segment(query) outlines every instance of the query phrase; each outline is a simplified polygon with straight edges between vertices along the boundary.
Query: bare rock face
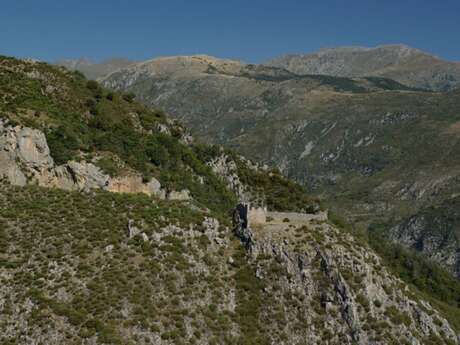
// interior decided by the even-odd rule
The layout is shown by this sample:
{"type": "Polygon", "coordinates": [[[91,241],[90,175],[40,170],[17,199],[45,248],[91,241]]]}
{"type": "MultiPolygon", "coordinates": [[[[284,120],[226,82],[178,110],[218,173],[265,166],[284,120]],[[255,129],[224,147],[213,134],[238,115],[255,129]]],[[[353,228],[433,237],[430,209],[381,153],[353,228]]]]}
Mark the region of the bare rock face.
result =
{"type": "Polygon", "coordinates": [[[16,126],[16,127],[9,126],[4,122],[0,120],[0,177],[8,180],[11,184],[22,185],[29,183],[37,184],[41,186],[54,187],[69,190],[88,190],[98,188],[104,188],[109,180],[109,176],[105,174],[97,167],[91,163],[71,161],[61,166],[56,166],[53,159],[50,154],[45,135],[41,131],[25,127],[16,126]]]}
{"type": "Polygon", "coordinates": [[[456,207],[457,203],[448,204],[439,207],[437,213],[431,210],[431,213],[425,214],[421,212],[405,219],[389,230],[390,239],[394,242],[419,251],[423,253],[432,260],[437,262],[454,275],[458,279],[460,279],[460,244],[453,230],[457,227],[456,207]],[[444,232],[434,232],[432,228],[442,228],[444,232]],[[455,211],[453,213],[448,211],[455,211]]]}
{"type": "MultiPolygon", "coordinates": [[[[100,189],[120,193],[142,193],[162,199],[166,199],[166,194],[159,181],[153,178],[148,182],[144,183],[141,176],[133,175],[113,178],[106,174],[98,167],[91,163],[83,161],[71,161],[59,166],[55,164],[50,152],[44,133],[36,129],[18,126],[12,126],[0,119],[0,179],[4,179],[14,185],[23,186],[27,184],[36,184],[41,186],[58,188],[67,190],[86,191],[94,189],[100,189]]],[[[178,191],[172,191],[168,193],[168,200],[191,200],[189,190],[178,191]]]]}
{"type": "Polygon", "coordinates": [[[40,171],[53,166],[54,162],[50,155],[50,151],[46,141],[45,135],[40,131],[28,128],[21,128],[17,133],[17,150],[18,158],[33,168],[40,171]]]}
{"type": "Polygon", "coordinates": [[[30,180],[35,180],[48,177],[50,169],[54,168],[54,163],[49,153],[49,149],[44,134],[40,131],[28,128],[16,127],[7,126],[4,122],[0,120],[0,178],[5,178],[13,184],[20,185],[25,185],[30,180]]]}
{"type": "Polygon", "coordinates": [[[120,193],[142,193],[146,194],[150,196],[155,196],[161,199],[165,199],[165,191],[161,187],[160,182],[153,177],[148,183],[143,183],[142,177],[138,176],[124,176],[110,179],[107,189],[108,191],[120,193]]]}
{"type": "Polygon", "coordinates": [[[110,177],[102,172],[101,169],[90,163],[82,162],[83,163],[71,161],[66,164],[73,178],[74,183],[78,190],[101,189],[105,188],[108,185],[110,177]]]}
{"type": "Polygon", "coordinates": [[[189,190],[185,189],[184,189],[180,191],[171,191],[167,193],[166,198],[167,200],[184,201],[190,200],[191,198],[189,190]]]}
{"type": "Polygon", "coordinates": [[[234,191],[240,200],[244,200],[248,199],[246,194],[247,194],[246,188],[240,180],[237,171],[237,167],[235,162],[231,158],[224,154],[220,155],[220,156],[208,163],[209,167],[213,170],[213,172],[225,180],[230,190],[234,191]]]}
{"type": "MultiPolygon", "coordinates": [[[[228,189],[232,190],[237,196],[240,201],[248,203],[252,206],[261,207],[265,207],[265,201],[247,185],[246,185],[241,181],[238,170],[238,166],[234,159],[223,152],[220,155],[207,163],[214,173],[224,180],[227,185],[228,189]]],[[[253,171],[268,170],[268,166],[264,165],[262,166],[249,160],[242,156],[238,156],[239,159],[244,162],[245,166],[253,171]]]]}

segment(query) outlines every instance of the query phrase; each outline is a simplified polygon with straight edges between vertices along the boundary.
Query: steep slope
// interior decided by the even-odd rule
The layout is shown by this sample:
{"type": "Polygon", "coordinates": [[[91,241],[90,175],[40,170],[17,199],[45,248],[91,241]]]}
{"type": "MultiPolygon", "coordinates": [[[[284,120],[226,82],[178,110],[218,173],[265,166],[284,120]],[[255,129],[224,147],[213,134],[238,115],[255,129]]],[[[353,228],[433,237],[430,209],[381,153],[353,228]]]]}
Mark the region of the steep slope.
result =
{"type": "Polygon", "coordinates": [[[402,45],[387,45],[373,48],[353,47],[331,48],[323,49],[316,53],[283,56],[265,63],[269,66],[284,68],[296,74],[317,74],[346,77],[376,76],[390,78],[408,86],[436,90],[450,90],[460,85],[460,63],[446,61],[417,49],[402,45]]]}
{"type": "MultiPolygon", "coordinates": [[[[143,193],[169,199],[191,199],[211,209],[225,212],[235,205],[235,194],[227,190],[227,183],[213,172],[207,158],[210,154],[219,155],[219,149],[195,144],[184,128],[175,121],[169,120],[162,112],[149,109],[133,100],[134,95],[113,92],[102,88],[94,81],[88,81],[78,74],[37,62],[26,62],[10,58],[0,58],[0,86],[3,96],[0,106],[0,134],[1,160],[0,176],[13,184],[22,185],[33,183],[44,186],[75,190],[99,189],[124,192],[143,193]]],[[[260,168],[239,156],[232,153],[233,165],[247,177],[255,176],[260,183],[239,187],[236,194],[248,202],[257,201],[271,208],[277,206],[300,210],[317,203],[309,199],[301,187],[287,180],[278,172],[260,168]],[[285,200],[285,205],[275,204],[274,194],[294,196],[293,200],[285,200]]]]}
{"type": "Polygon", "coordinates": [[[94,344],[325,344],[383,344],[404,342],[410,344],[458,344],[459,319],[457,302],[460,286],[435,269],[432,274],[436,292],[408,279],[409,286],[394,275],[370,248],[327,219],[327,213],[296,184],[286,179],[278,172],[259,166],[228,150],[194,143],[183,128],[160,113],[134,102],[132,95],[108,91],[76,74],[44,64],[0,58],[0,73],[2,92],[0,138],[0,264],[0,338],[3,343],[94,344]],[[230,225],[230,213],[238,199],[268,209],[266,220],[251,221],[251,242],[237,240],[242,231],[230,225]]]}
{"type": "Polygon", "coordinates": [[[459,339],[444,315],[415,290],[394,277],[370,249],[330,224],[315,220],[270,223],[253,227],[254,243],[245,250],[226,225],[182,202],[163,201],[145,196],[102,192],[85,194],[33,187],[13,187],[2,184],[0,198],[1,288],[2,312],[0,316],[2,342],[22,344],[45,342],[51,344],[336,344],[459,344],[459,339]]]}
{"type": "Polygon", "coordinates": [[[88,79],[97,79],[105,76],[117,70],[129,66],[135,62],[122,58],[115,58],[109,59],[96,63],[84,58],[80,59],[67,59],[59,60],[54,63],[56,65],[65,67],[70,70],[77,70],[84,74],[88,79]]]}
{"type": "MultiPolygon", "coordinates": [[[[323,76],[298,76],[282,70],[199,56],[164,58],[138,64],[113,74],[104,80],[105,85],[119,90],[132,91],[144,103],[161,107],[186,124],[200,140],[230,147],[259,162],[275,167],[322,196],[333,209],[345,214],[356,226],[367,228],[372,222],[374,229],[379,223],[382,231],[394,240],[399,238],[391,229],[401,224],[424,208],[439,205],[454,196],[459,191],[458,130],[460,95],[457,90],[446,93],[423,92],[409,89],[391,80],[378,78],[352,79],[323,76]]],[[[425,246],[424,252],[448,267],[456,275],[460,266],[459,248],[460,240],[453,230],[448,241],[439,241],[439,235],[446,230],[431,226],[424,231],[426,240],[437,242],[436,246],[425,246]]],[[[412,234],[416,241],[420,240],[416,232],[412,234]]]]}

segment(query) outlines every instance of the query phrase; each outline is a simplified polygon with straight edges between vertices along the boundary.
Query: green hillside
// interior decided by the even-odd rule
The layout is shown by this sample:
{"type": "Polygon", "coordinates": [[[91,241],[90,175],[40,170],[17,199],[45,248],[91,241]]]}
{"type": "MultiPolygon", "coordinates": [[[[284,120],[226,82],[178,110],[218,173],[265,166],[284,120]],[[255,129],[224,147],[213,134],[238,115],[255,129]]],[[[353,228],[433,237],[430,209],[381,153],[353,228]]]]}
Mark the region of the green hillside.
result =
{"type": "Polygon", "coordinates": [[[45,64],[2,57],[0,61],[0,163],[0,308],[0,344],[101,344],[218,345],[325,344],[458,344],[459,331],[458,282],[441,269],[410,253],[391,246],[379,248],[381,257],[372,249],[375,239],[363,240],[338,217],[323,212],[317,199],[313,198],[299,185],[283,176],[279,170],[258,165],[228,149],[195,143],[182,126],[162,113],[136,103],[132,94],[110,91],[76,73],[45,64]],[[61,190],[44,178],[49,173],[73,175],[69,160],[98,166],[112,178],[139,174],[146,182],[156,177],[168,191],[188,190],[191,197],[179,200],[157,195],[109,192],[103,188],[61,190]],[[285,213],[268,213],[265,222],[254,222],[248,230],[252,241],[243,241],[231,222],[233,209],[242,196],[254,204],[285,213]],[[23,185],[13,185],[15,173],[22,169],[33,172],[23,185]],[[48,146],[54,161],[41,164],[48,146]]]}

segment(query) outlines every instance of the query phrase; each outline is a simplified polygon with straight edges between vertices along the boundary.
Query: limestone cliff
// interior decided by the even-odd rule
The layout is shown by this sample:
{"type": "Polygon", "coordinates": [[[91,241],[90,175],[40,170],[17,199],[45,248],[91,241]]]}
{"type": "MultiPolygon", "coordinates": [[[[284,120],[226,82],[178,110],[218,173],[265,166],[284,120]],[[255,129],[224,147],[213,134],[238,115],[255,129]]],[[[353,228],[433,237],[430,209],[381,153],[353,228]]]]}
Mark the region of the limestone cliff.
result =
{"type": "MultiPolygon", "coordinates": [[[[107,190],[112,192],[139,193],[165,198],[166,194],[157,180],[153,177],[148,183],[142,183],[142,176],[136,175],[112,178],[98,167],[92,163],[84,161],[70,161],[62,165],[56,165],[52,157],[44,134],[39,130],[26,127],[9,125],[7,121],[0,119],[0,179],[4,179],[14,185],[23,186],[27,184],[36,184],[40,186],[59,188],[67,190],[86,191],[93,189],[107,190]]],[[[170,198],[188,199],[185,195],[178,195],[169,193],[170,198]]]]}

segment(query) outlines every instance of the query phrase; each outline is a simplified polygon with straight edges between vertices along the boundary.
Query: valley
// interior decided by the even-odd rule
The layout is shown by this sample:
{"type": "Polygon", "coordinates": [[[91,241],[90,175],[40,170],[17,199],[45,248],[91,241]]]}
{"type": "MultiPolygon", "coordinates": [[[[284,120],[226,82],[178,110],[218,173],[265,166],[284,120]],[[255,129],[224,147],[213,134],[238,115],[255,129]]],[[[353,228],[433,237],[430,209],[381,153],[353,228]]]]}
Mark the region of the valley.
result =
{"type": "Polygon", "coordinates": [[[373,77],[349,78],[318,75],[297,75],[282,69],[202,56],[161,58],[143,62],[113,73],[103,79],[103,84],[113,89],[132,92],[145,104],[162,108],[187,126],[198,140],[231,148],[258,162],[280,170],[284,175],[295,180],[317,195],[334,211],[346,217],[357,230],[373,235],[384,236],[418,251],[447,267],[458,278],[460,264],[459,249],[459,229],[455,220],[446,221],[443,217],[444,204],[450,209],[450,217],[459,218],[455,210],[447,205],[454,203],[458,192],[459,173],[457,124],[460,119],[460,94],[458,90],[443,92],[426,91],[405,86],[389,79],[373,77]],[[427,211],[435,221],[419,221],[416,228],[405,225],[412,220],[421,218],[427,211]],[[442,228],[434,225],[438,221],[444,224],[442,228]]]}

